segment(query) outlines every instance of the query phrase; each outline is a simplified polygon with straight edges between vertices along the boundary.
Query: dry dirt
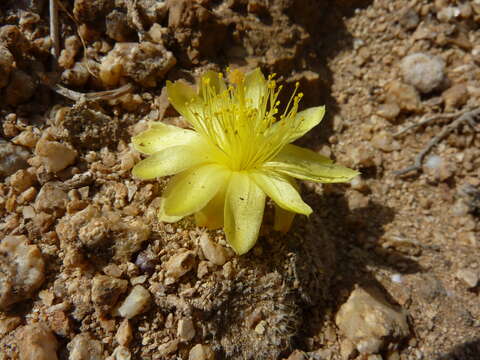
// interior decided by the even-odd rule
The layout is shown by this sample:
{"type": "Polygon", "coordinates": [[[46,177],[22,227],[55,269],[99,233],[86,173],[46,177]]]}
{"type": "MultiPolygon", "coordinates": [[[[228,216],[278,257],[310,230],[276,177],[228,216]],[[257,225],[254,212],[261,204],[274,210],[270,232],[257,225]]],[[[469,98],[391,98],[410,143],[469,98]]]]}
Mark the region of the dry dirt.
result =
{"type": "Polygon", "coordinates": [[[91,0],[58,0],[59,60],[52,56],[48,4],[46,0],[4,0],[0,6],[0,342],[0,359],[257,359],[480,360],[480,138],[474,134],[480,127],[480,1],[451,0],[321,0],[91,0]],[[315,213],[308,219],[298,217],[287,235],[273,232],[269,212],[258,245],[249,253],[239,258],[228,248],[222,232],[205,232],[188,219],[172,225],[159,223],[155,215],[164,181],[140,181],[131,177],[131,169],[141,156],[129,146],[131,136],[141,131],[151,119],[184,125],[166,99],[165,81],[182,78],[192,82],[206,69],[222,70],[228,66],[275,72],[288,91],[298,81],[304,94],[303,107],[327,104],[327,119],[298,142],[362,173],[350,184],[328,185],[302,183],[302,194],[315,213]],[[401,173],[432,140],[437,141],[417,168],[401,173]],[[398,135],[398,131],[435,115],[445,115],[398,135]]]}

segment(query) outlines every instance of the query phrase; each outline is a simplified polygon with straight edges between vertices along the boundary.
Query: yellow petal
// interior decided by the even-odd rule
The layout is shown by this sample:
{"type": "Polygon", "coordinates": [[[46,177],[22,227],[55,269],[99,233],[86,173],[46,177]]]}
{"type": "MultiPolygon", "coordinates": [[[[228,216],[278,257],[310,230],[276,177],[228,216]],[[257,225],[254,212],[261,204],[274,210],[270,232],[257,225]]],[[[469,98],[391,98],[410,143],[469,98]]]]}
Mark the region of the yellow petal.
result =
{"type": "Polygon", "coordinates": [[[163,195],[165,199],[164,207],[165,213],[170,216],[187,216],[196,212],[205,207],[210,200],[214,197],[221,187],[225,185],[229,173],[225,168],[215,164],[208,164],[199,166],[177,175],[171,179],[163,195]]]}
{"type": "Polygon", "coordinates": [[[199,94],[202,98],[207,95],[206,90],[209,86],[213,88],[217,94],[227,89],[225,82],[222,77],[220,73],[209,70],[204,73],[201,77],[199,88],[199,94]]]}
{"type": "Polygon", "coordinates": [[[284,233],[288,232],[293,222],[295,215],[295,213],[285,210],[276,205],[275,204],[274,226],[274,230],[277,231],[284,232],[284,233]]]}
{"type": "Polygon", "coordinates": [[[181,145],[170,147],[154,154],[136,164],[132,171],[133,175],[141,179],[151,179],[176,174],[199,164],[208,162],[211,160],[206,152],[201,150],[200,146],[194,146],[181,145]]]}
{"type": "Polygon", "coordinates": [[[199,211],[195,213],[195,219],[197,226],[201,226],[206,227],[210,229],[217,229],[223,227],[224,221],[224,213],[226,186],[223,186],[204,208],[199,211]]]}
{"type": "Polygon", "coordinates": [[[227,240],[237,254],[241,255],[249,251],[256,243],[263,217],[265,202],[265,194],[247,174],[243,172],[232,173],[226,194],[224,214],[224,229],[227,240]]]}
{"type": "Polygon", "coordinates": [[[259,68],[257,68],[250,72],[245,75],[245,94],[246,98],[250,101],[252,108],[258,108],[262,98],[266,96],[267,90],[267,82],[264,76],[259,68]]]}
{"type": "Polygon", "coordinates": [[[173,84],[170,80],[166,82],[168,98],[173,107],[189,122],[192,116],[193,104],[198,102],[198,97],[194,88],[182,81],[175,81],[173,84]]]}
{"type": "Polygon", "coordinates": [[[302,199],[299,193],[292,184],[288,181],[286,177],[274,172],[265,172],[255,171],[250,174],[259,187],[279,206],[284,209],[289,211],[306,215],[311,215],[312,209],[302,199]]]}
{"type": "Polygon", "coordinates": [[[135,149],[145,154],[152,154],[168,147],[180,145],[185,145],[197,140],[198,142],[199,135],[193,131],[162,123],[163,122],[152,122],[149,129],[132,138],[132,142],[135,149]]]}
{"type": "Polygon", "coordinates": [[[285,137],[284,143],[288,144],[296,140],[301,137],[310,130],[314,127],[319,124],[323,117],[325,113],[325,106],[321,106],[317,107],[313,107],[297,113],[294,119],[288,119],[282,120],[272,125],[269,130],[270,133],[276,132],[278,131],[283,132],[287,131],[289,132],[287,137],[285,137]],[[287,126],[286,121],[292,121],[293,123],[287,126]]]}
{"type": "Polygon", "coordinates": [[[160,200],[160,204],[158,212],[158,217],[159,221],[170,223],[174,223],[177,222],[183,218],[183,216],[175,216],[169,215],[165,213],[165,205],[164,207],[165,202],[165,198],[162,197],[160,200]]]}
{"type": "Polygon", "coordinates": [[[357,171],[335,164],[329,159],[310,150],[289,144],[285,146],[279,154],[271,161],[264,164],[264,169],[277,171],[283,174],[300,179],[326,183],[343,182],[347,182],[359,174],[357,171]]]}
{"type": "Polygon", "coordinates": [[[320,123],[324,116],[325,112],[325,106],[315,107],[309,108],[296,114],[294,121],[296,125],[295,126],[295,131],[291,134],[289,142],[292,142],[302,136],[314,127],[320,123]]]}

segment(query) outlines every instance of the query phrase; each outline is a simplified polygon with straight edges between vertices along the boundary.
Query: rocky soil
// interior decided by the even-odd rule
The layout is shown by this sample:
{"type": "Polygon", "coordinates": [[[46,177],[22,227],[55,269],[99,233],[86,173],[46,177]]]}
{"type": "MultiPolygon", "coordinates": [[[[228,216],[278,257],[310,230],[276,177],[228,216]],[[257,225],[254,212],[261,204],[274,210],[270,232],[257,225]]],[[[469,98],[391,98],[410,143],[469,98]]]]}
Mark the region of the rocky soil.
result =
{"type": "Polygon", "coordinates": [[[44,360],[142,359],[437,360],[474,360],[480,357],[480,137],[480,33],[480,1],[429,0],[272,0],[92,0],[58,0],[58,57],[50,33],[48,0],[5,0],[0,5],[0,335],[0,359],[44,360]],[[325,185],[302,183],[302,194],[314,211],[309,219],[298,217],[288,235],[273,232],[268,211],[260,240],[250,253],[238,258],[226,244],[224,234],[195,227],[190,218],[172,225],[158,222],[156,215],[165,181],[139,181],[131,176],[131,168],[142,158],[128,143],[153,120],[186,125],[167,101],[164,81],[182,78],[192,82],[206,69],[221,71],[227,67],[249,69],[260,66],[265,73],[276,73],[288,92],[298,80],[304,93],[303,106],[327,104],[327,119],[298,142],[362,173],[349,184],[325,185]]]}

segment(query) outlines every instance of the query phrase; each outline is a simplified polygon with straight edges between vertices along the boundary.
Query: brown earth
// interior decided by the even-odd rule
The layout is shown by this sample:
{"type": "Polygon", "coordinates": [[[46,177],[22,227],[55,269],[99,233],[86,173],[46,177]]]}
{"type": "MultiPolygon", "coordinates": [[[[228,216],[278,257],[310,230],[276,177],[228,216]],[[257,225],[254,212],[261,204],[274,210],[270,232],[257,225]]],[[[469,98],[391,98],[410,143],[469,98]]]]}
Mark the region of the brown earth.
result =
{"type": "Polygon", "coordinates": [[[58,62],[49,54],[52,46],[47,0],[6,0],[0,6],[0,206],[0,359],[269,359],[468,360],[480,359],[480,224],[480,138],[474,134],[480,127],[480,5],[479,1],[376,0],[372,1],[252,0],[93,0],[57,1],[60,44],[58,62]],[[158,120],[185,125],[166,100],[165,81],[182,78],[193,82],[206,68],[221,71],[228,66],[249,69],[259,66],[266,73],[275,73],[285,85],[285,95],[298,80],[304,94],[303,107],[327,104],[327,119],[298,142],[362,172],[351,184],[322,185],[303,183],[302,194],[315,213],[307,219],[298,217],[288,235],[272,231],[269,212],[259,242],[251,252],[238,258],[228,247],[222,231],[210,232],[195,227],[190,218],[175,224],[160,224],[155,216],[164,182],[140,181],[131,177],[131,169],[141,156],[129,146],[131,136],[145,129],[148,121],[158,120]],[[419,166],[407,172],[415,157],[436,139],[419,166]],[[397,135],[402,128],[429,119],[426,124],[397,135]]]}

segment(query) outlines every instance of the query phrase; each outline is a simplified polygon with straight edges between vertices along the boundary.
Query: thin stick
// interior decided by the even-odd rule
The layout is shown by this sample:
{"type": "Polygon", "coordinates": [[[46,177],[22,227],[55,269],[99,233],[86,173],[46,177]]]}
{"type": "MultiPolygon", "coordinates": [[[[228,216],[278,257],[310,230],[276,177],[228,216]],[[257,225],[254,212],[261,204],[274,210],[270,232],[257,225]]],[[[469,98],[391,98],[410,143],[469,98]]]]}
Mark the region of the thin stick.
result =
{"type": "Polygon", "coordinates": [[[427,117],[422,117],[422,120],[416,123],[414,123],[404,128],[393,134],[394,138],[398,137],[413,128],[415,128],[423,125],[426,124],[431,121],[438,119],[449,119],[457,117],[461,115],[467,111],[459,111],[459,112],[447,114],[435,114],[431,116],[427,117]]]}
{"type": "Polygon", "coordinates": [[[51,52],[54,57],[55,61],[58,57],[60,53],[59,29],[58,24],[58,8],[56,0],[49,0],[50,23],[50,34],[52,45],[51,52]]]}
{"type": "Polygon", "coordinates": [[[460,112],[458,112],[463,114],[443,129],[440,133],[433,138],[421,152],[417,155],[415,159],[414,164],[408,167],[394,172],[395,176],[400,176],[410,172],[418,170],[422,167],[422,163],[425,157],[431,150],[434,147],[441,141],[445,138],[462,123],[465,123],[475,130],[475,119],[480,116],[480,108],[478,108],[473,110],[460,112]]]}
{"type": "Polygon", "coordinates": [[[59,94],[69,99],[77,102],[83,99],[88,100],[108,100],[116,98],[132,91],[134,86],[130,84],[125,85],[116,89],[104,91],[87,93],[81,93],[64,87],[60,85],[55,85],[52,89],[59,94]]]}

